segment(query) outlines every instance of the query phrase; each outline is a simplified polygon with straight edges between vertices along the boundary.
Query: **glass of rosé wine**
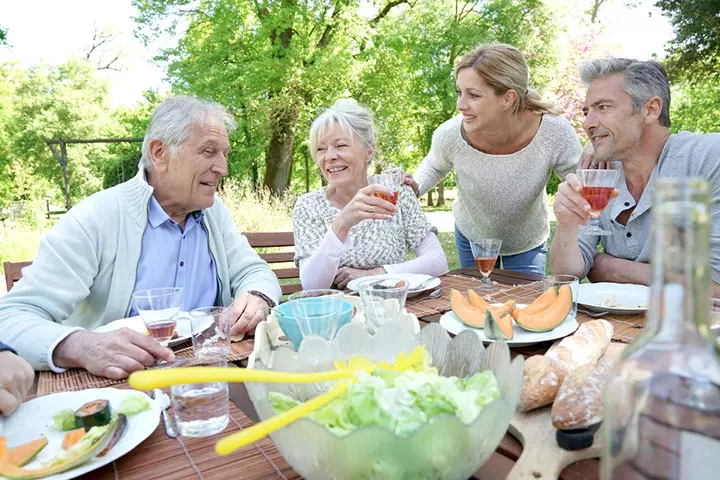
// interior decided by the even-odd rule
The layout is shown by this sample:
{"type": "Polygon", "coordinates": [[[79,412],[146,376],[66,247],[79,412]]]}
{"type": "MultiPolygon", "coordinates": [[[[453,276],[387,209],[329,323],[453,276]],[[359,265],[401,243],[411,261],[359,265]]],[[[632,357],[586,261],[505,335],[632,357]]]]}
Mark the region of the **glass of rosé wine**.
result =
{"type": "Polygon", "coordinates": [[[404,180],[404,173],[402,169],[394,168],[379,175],[373,175],[368,177],[368,184],[379,184],[388,187],[393,193],[389,196],[384,194],[378,193],[375,194],[376,197],[381,198],[395,205],[398,199],[400,189],[404,180]]]}
{"type": "Polygon", "coordinates": [[[609,202],[618,177],[618,171],[613,169],[581,169],[577,171],[577,176],[583,184],[581,195],[590,205],[591,209],[589,213],[590,220],[588,226],[580,226],[580,231],[590,235],[604,236],[611,235],[611,232],[602,229],[599,217],[609,202]]]}
{"type": "Polygon", "coordinates": [[[490,280],[489,276],[494,267],[501,249],[502,241],[498,239],[483,239],[470,242],[471,248],[476,265],[482,276],[482,286],[477,289],[488,291],[496,289],[496,282],[490,280]]]}
{"type": "Polygon", "coordinates": [[[169,342],[173,337],[175,332],[177,321],[177,316],[182,307],[183,297],[183,289],[179,287],[169,287],[167,288],[155,288],[136,292],[133,296],[133,300],[137,310],[145,325],[150,335],[163,346],[167,347],[169,342]]]}

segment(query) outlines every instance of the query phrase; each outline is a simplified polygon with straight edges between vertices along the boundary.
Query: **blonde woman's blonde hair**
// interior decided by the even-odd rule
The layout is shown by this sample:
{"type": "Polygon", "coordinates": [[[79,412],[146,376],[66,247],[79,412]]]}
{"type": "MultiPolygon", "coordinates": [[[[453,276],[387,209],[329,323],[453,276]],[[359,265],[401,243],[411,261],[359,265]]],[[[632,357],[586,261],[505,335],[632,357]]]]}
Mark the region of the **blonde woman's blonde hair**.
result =
{"type": "Polygon", "coordinates": [[[517,94],[513,110],[515,114],[522,110],[526,110],[537,113],[559,114],[560,110],[551,103],[543,101],[537,90],[528,87],[529,75],[528,66],[522,53],[516,48],[508,44],[496,43],[480,45],[465,55],[456,63],[455,70],[456,78],[459,71],[466,68],[472,68],[488,85],[497,95],[503,95],[510,90],[514,90],[517,94]]]}
{"type": "Polygon", "coordinates": [[[353,141],[359,141],[365,150],[375,153],[376,137],[373,115],[370,110],[351,99],[341,99],[321,113],[311,124],[309,135],[309,146],[312,157],[316,160],[317,147],[320,140],[327,130],[335,125],[339,126],[345,134],[353,141]]]}

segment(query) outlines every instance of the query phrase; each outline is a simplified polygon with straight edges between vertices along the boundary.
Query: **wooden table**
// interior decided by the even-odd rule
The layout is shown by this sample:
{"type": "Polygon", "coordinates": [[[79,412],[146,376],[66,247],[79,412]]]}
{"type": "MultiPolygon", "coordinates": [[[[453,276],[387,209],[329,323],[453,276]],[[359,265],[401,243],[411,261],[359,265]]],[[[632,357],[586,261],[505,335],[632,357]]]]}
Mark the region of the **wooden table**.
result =
{"type": "MultiPolygon", "coordinates": [[[[268,438],[223,458],[214,453],[214,444],[221,437],[257,422],[257,416],[243,384],[231,384],[230,390],[231,408],[231,421],[229,427],[222,434],[202,439],[169,439],[165,434],[162,420],[154,433],[144,442],[131,452],[109,465],[81,477],[83,479],[167,479],[184,478],[215,479],[235,478],[239,479],[300,478],[279,453],[273,442],[268,438]]],[[[507,433],[497,450],[472,478],[479,480],[492,480],[505,478],[522,451],[521,443],[507,433]]],[[[561,480],[591,480],[599,477],[599,460],[586,460],[567,467],[561,474],[561,480]]],[[[539,281],[542,277],[495,269],[490,278],[505,286],[521,285],[539,281]]],[[[551,342],[511,350],[513,355],[524,355],[543,354],[549,347],[551,342]]],[[[474,268],[456,270],[443,277],[447,282],[454,276],[480,277],[478,271],[474,268]]],[[[421,326],[440,320],[440,313],[421,317],[421,326]]],[[[580,322],[590,319],[577,315],[580,322]]],[[[129,388],[127,383],[115,387],[129,388]]]]}

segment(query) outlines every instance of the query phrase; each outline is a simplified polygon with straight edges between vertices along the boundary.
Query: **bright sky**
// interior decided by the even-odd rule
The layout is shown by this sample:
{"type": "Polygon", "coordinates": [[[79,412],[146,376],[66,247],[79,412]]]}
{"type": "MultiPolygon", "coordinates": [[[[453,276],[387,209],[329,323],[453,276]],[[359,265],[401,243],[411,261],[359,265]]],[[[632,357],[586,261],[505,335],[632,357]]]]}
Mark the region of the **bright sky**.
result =
{"type": "MultiPolygon", "coordinates": [[[[78,55],[87,50],[92,40],[94,22],[99,28],[108,27],[117,32],[119,38],[116,42],[126,53],[120,64],[123,68],[122,72],[105,71],[97,72],[111,83],[111,101],[113,105],[132,105],[141,99],[141,93],[148,88],[167,89],[163,70],[150,62],[155,51],[148,51],[132,34],[134,23],[131,18],[135,13],[130,0],[0,0],[0,27],[8,29],[8,47],[0,47],[0,61],[16,60],[26,67],[42,61],[52,64],[60,64],[73,55],[78,55]]],[[[601,20],[610,35],[606,38],[616,39],[618,55],[643,59],[649,59],[654,52],[662,59],[665,43],[673,37],[672,30],[667,20],[647,4],[632,10],[624,6],[624,0],[612,0],[601,8],[601,20]]],[[[548,0],[552,3],[566,3],[575,8],[579,5],[591,4],[589,0],[548,0]]]]}

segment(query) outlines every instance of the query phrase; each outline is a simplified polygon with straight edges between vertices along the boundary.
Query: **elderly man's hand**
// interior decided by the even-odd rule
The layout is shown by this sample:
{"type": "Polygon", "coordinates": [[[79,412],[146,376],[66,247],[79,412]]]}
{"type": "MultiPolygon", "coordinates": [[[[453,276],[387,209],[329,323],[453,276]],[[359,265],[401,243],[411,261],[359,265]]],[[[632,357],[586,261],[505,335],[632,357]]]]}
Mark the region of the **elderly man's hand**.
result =
{"type": "Polygon", "coordinates": [[[14,411],[23,401],[33,384],[34,376],[34,371],[30,364],[20,357],[9,351],[2,351],[0,354],[0,414],[4,415],[8,415],[14,411]]]}
{"type": "Polygon", "coordinates": [[[173,352],[150,337],[126,328],[107,333],[83,332],[76,332],[70,335],[57,346],[53,353],[53,363],[59,367],[68,368],[73,367],[82,368],[95,375],[102,376],[113,379],[121,379],[126,377],[131,373],[153,365],[156,358],[170,362],[175,358],[173,352]]]}
{"type": "Polygon", "coordinates": [[[230,308],[233,317],[234,323],[231,329],[231,335],[246,334],[253,332],[258,323],[264,320],[269,313],[270,306],[265,300],[258,296],[245,292],[241,292],[234,300],[230,308]]]}
{"type": "Polygon", "coordinates": [[[335,285],[340,289],[344,289],[351,280],[365,276],[384,274],[386,273],[384,268],[380,267],[373,269],[366,270],[347,267],[341,267],[337,269],[336,276],[334,280],[335,285]]]}

